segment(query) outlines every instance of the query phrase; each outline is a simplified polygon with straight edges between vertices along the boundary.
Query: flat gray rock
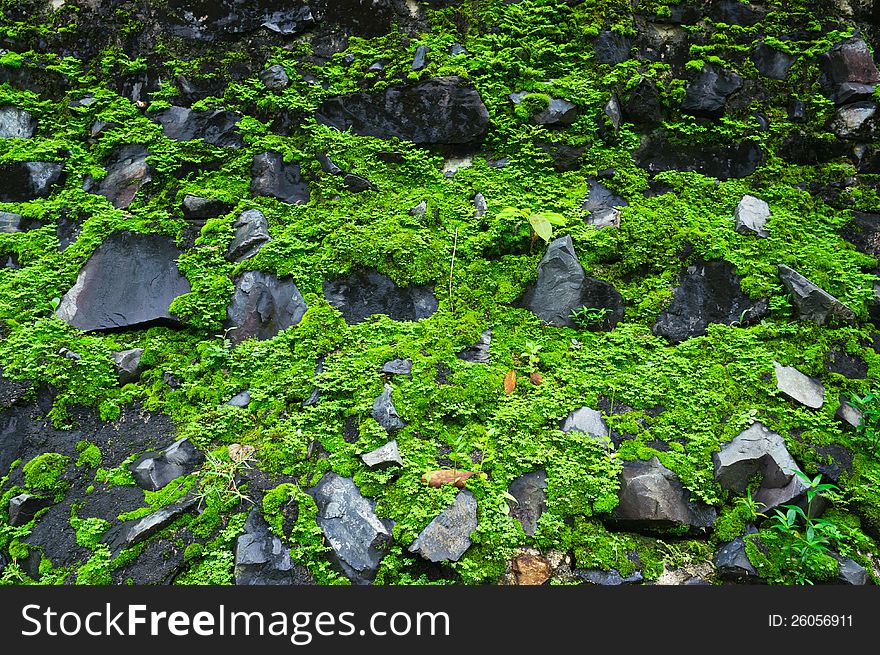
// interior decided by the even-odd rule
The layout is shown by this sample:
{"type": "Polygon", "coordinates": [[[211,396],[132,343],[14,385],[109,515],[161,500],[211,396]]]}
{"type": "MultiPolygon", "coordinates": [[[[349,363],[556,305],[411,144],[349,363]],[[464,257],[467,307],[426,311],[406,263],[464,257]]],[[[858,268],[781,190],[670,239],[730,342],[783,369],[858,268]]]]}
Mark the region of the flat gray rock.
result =
{"type": "Polygon", "coordinates": [[[32,520],[37,512],[54,504],[48,499],[42,498],[26,493],[22,493],[10,498],[8,505],[8,524],[12,527],[20,526],[24,525],[32,520]]]}
{"type": "Polygon", "coordinates": [[[372,408],[371,416],[378,422],[380,426],[391,432],[402,429],[406,425],[406,421],[400,417],[392,402],[392,397],[393,387],[386,383],[383,392],[374,401],[372,408]]]}
{"type": "Polygon", "coordinates": [[[403,461],[399,453],[398,445],[396,440],[392,440],[386,444],[367,453],[361,455],[361,459],[368,467],[376,469],[385,468],[394,465],[403,466],[403,461]]]}
{"type": "Polygon", "coordinates": [[[259,78],[266,88],[273,91],[280,91],[286,88],[289,84],[290,80],[284,68],[279,64],[275,64],[265,69],[259,74],[259,78]]]}
{"type": "Polygon", "coordinates": [[[291,277],[281,278],[259,271],[247,271],[236,280],[234,293],[227,311],[226,327],[234,328],[230,333],[230,340],[236,344],[248,338],[254,337],[260,340],[270,339],[283,330],[296,325],[301,321],[308,307],[291,277]]]}
{"type": "Polygon", "coordinates": [[[417,553],[430,562],[458,561],[472,544],[470,536],[477,527],[477,501],[470,490],[464,489],[458,493],[454,502],[424,528],[409,548],[409,552],[417,553]]]}
{"type": "Polygon", "coordinates": [[[240,392],[231,398],[226,404],[230,406],[242,408],[246,407],[250,404],[251,400],[251,395],[249,390],[245,390],[240,392]]]}
{"type": "Polygon", "coordinates": [[[24,231],[27,220],[20,214],[8,212],[0,212],[0,233],[16,233],[24,231]]]}
{"type": "Polygon", "coordinates": [[[845,425],[856,430],[861,424],[863,419],[863,413],[848,402],[844,396],[839,396],[839,406],[834,416],[845,425]]]}
{"type": "Polygon", "coordinates": [[[183,500],[163,508],[143,518],[129,520],[115,526],[106,532],[102,538],[102,542],[108,544],[113,558],[125,548],[129,548],[142,542],[172,523],[179,517],[196,506],[198,499],[194,496],[186,496],[183,500]]]}
{"type": "Polygon", "coordinates": [[[771,214],[768,203],[760,199],[750,195],[745,195],[737,206],[734,213],[735,223],[735,229],[738,233],[745,234],[754,234],[759,237],[766,238],[768,234],[764,228],[771,214]]]}
{"type": "Polygon", "coordinates": [[[841,584],[860,586],[871,584],[871,579],[870,575],[866,569],[852,559],[847,557],[843,557],[837,554],[831,554],[838,562],[838,571],[837,582],[841,584]]]}
{"type": "Polygon", "coordinates": [[[308,182],[302,176],[299,162],[285,162],[281,153],[274,152],[265,152],[254,156],[251,169],[252,179],[250,189],[251,195],[271,197],[290,204],[303,204],[309,202],[310,194],[308,182]]]}
{"type": "Polygon", "coordinates": [[[233,226],[234,230],[233,239],[228,248],[226,258],[231,261],[240,262],[257,254],[262,247],[271,240],[268,229],[268,221],[261,211],[253,209],[244,212],[237,218],[233,226]]]}
{"type": "Polygon", "coordinates": [[[581,407],[569,413],[563,420],[560,427],[561,430],[566,433],[574,431],[587,434],[594,438],[598,443],[605,445],[605,437],[609,436],[609,430],[601,412],[588,407],[581,407]]]}
{"type": "Polygon", "coordinates": [[[308,492],[314,499],[318,509],[317,521],[333,554],[333,560],[354,584],[369,584],[374,578],[383,557],[392,540],[392,521],[378,518],[375,513],[375,501],[364,498],[351,478],[343,478],[331,472],[324,475],[320,482],[308,492]]]}
{"type": "Polygon", "coordinates": [[[189,141],[197,139],[201,139],[210,144],[219,146],[237,148],[245,145],[237,128],[240,117],[230,111],[218,110],[195,110],[178,106],[172,106],[167,109],[156,113],[151,117],[162,126],[163,133],[167,138],[177,141],[189,141]]]}
{"type": "Polygon", "coordinates": [[[139,487],[150,491],[157,491],[176,479],[194,471],[204,458],[198,449],[185,437],[174,442],[159,454],[149,454],[142,456],[128,467],[139,487]]]}
{"type": "Polygon", "coordinates": [[[433,315],[439,306],[432,285],[412,285],[401,288],[387,276],[371,269],[366,269],[353,272],[345,278],[325,282],[323,286],[324,295],[328,302],[339,310],[348,324],[355,324],[365,321],[372,315],[383,314],[397,321],[418,321],[433,315]]]}
{"type": "Polygon", "coordinates": [[[234,574],[236,585],[291,585],[314,584],[314,577],[303,567],[293,564],[290,555],[290,549],[282,544],[281,539],[272,532],[259,510],[255,507],[250,513],[244,527],[244,531],[236,541],[234,574]]]}
{"type": "Polygon", "coordinates": [[[725,581],[737,583],[758,583],[762,581],[756,570],[749,560],[745,550],[745,543],[743,537],[737,537],[732,541],[726,544],[716,552],[714,564],[718,577],[725,581]]]}
{"type": "Polygon", "coordinates": [[[457,358],[471,363],[490,364],[491,360],[490,353],[492,330],[486,330],[481,333],[480,339],[475,344],[464,349],[456,354],[457,358]]]}
{"type": "Polygon", "coordinates": [[[381,372],[393,375],[400,375],[411,376],[412,370],[412,361],[409,359],[394,359],[384,363],[381,369],[381,372]]]}
{"type": "Polygon", "coordinates": [[[719,452],[713,454],[715,480],[724,488],[740,493],[745,492],[749,478],[759,471],[763,474],[762,486],[782,487],[788,484],[799,468],[787,449],[784,439],[760,422],[755,422],[750,427],[722,446],[719,452]]]}
{"type": "Polygon", "coordinates": [[[803,276],[786,265],[780,264],[778,268],[779,277],[786,289],[791,295],[797,312],[798,318],[802,320],[811,320],[821,326],[833,318],[849,324],[855,324],[855,314],[851,309],[803,276]]]}
{"type": "Polygon", "coordinates": [[[794,367],[784,366],[778,362],[774,362],[776,383],[777,389],[790,399],[813,409],[821,408],[824,403],[825,389],[820,381],[802,373],[794,367]]]}
{"type": "Polygon", "coordinates": [[[119,382],[124,385],[136,381],[140,376],[140,362],[144,349],[142,348],[133,348],[120,351],[115,351],[110,354],[112,358],[119,382]]]}
{"type": "Polygon", "coordinates": [[[31,138],[36,128],[36,122],[29,112],[12,106],[5,106],[0,109],[0,138],[7,138],[24,139],[31,138]]]}
{"type": "Polygon", "coordinates": [[[82,188],[86,191],[106,197],[115,208],[126,208],[132,203],[139,189],[151,181],[152,171],[151,167],[147,164],[146,159],[150,154],[146,146],[138,144],[129,144],[115,147],[104,162],[104,167],[108,173],[99,181],[87,176],[82,188]]]}
{"type": "Polygon", "coordinates": [[[515,519],[519,521],[526,535],[533,536],[537,530],[538,520],[546,509],[546,499],[547,476],[546,471],[540,470],[522,475],[514,480],[508,487],[508,493],[516,499],[515,505],[511,508],[510,515],[515,519]]]}

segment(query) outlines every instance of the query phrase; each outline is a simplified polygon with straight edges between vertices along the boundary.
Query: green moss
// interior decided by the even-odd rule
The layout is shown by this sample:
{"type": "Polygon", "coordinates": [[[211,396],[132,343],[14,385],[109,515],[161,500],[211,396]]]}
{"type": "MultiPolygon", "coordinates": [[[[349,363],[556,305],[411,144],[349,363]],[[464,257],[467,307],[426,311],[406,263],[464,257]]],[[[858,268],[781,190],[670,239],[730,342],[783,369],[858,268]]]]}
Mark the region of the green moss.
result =
{"type": "Polygon", "coordinates": [[[79,454],[76,462],[76,466],[86,466],[90,468],[96,469],[100,467],[102,459],[102,455],[98,446],[87,441],[79,441],[76,447],[79,454]]]}
{"type": "Polygon", "coordinates": [[[58,498],[66,492],[70,484],[67,480],[62,478],[71,462],[68,456],[57,453],[45,453],[35,457],[25,464],[22,469],[24,476],[25,485],[29,490],[58,498]]]}

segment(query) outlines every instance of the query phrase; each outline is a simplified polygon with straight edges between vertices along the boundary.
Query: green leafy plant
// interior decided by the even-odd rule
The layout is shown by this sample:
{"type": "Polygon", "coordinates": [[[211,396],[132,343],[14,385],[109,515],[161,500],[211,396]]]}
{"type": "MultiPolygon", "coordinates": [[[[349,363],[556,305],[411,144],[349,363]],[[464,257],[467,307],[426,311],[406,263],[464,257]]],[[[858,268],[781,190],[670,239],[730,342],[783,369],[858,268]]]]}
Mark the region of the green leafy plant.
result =
{"type": "Polygon", "coordinates": [[[531,238],[530,251],[534,246],[535,243],[539,237],[546,242],[553,240],[553,226],[564,226],[566,221],[565,217],[561,214],[553,212],[533,212],[528,208],[524,208],[506,207],[499,212],[498,218],[505,219],[523,219],[527,221],[531,230],[531,238]]]}
{"type": "Polygon", "coordinates": [[[242,471],[249,468],[254,454],[254,447],[231,444],[224,455],[213,453],[207,453],[205,463],[198,473],[199,480],[196,494],[200,504],[204,503],[217,502],[222,505],[237,504],[243,502],[254,504],[240,487],[242,471]]]}
{"type": "Polygon", "coordinates": [[[524,350],[520,353],[519,358],[522,367],[525,373],[529,374],[536,373],[540,364],[540,358],[539,353],[542,349],[542,345],[527,341],[524,346],[524,350]]]}
{"type": "Polygon", "coordinates": [[[572,310],[569,317],[582,329],[588,329],[600,326],[611,311],[608,307],[592,307],[582,306],[572,310]]]}
{"type": "Polygon", "coordinates": [[[852,395],[851,402],[863,414],[856,432],[862,443],[868,447],[870,453],[875,456],[880,456],[880,397],[872,390],[864,396],[852,395]]]}

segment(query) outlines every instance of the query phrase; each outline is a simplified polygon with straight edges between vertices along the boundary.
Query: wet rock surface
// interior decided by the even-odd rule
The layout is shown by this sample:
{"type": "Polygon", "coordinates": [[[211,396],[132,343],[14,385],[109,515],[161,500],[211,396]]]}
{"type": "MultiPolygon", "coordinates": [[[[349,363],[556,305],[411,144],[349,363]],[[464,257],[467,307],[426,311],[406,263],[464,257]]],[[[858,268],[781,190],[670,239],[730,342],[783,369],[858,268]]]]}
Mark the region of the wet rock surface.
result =
{"type": "Polygon", "coordinates": [[[185,107],[173,106],[154,115],[154,119],[162,126],[163,133],[166,137],[175,141],[191,141],[199,138],[212,145],[235,148],[243,146],[243,140],[237,128],[240,117],[229,111],[215,110],[193,110],[185,107]]]}
{"type": "Polygon", "coordinates": [[[184,437],[170,445],[159,454],[147,454],[135,461],[129,468],[138,486],[149,491],[157,491],[173,481],[192,472],[205,459],[195,445],[184,437]]]}
{"type": "Polygon", "coordinates": [[[547,497],[546,499],[547,476],[546,471],[541,470],[519,476],[509,486],[507,491],[516,501],[509,514],[518,521],[527,535],[533,536],[537,530],[538,521],[546,509],[547,497]]]}
{"type": "Polygon", "coordinates": [[[855,322],[855,314],[851,309],[812,282],[804,276],[788,266],[780,264],[778,267],[779,277],[786,289],[790,294],[800,319],[813,321],[822,326],[832,318],[847,323],[855,322]]]}
{"type": "Polygon", "coordinates": [[[307,309],[304,299],[291,278],[279,278],[273,275],[257,271],[247,271],[236,280],[234,293],[227,311],[227,327],[232,328],[229,337],[235,344],[252,337],[262,340],[270,339],[283,330],[296,325],[301,321],[307,309]]]}
{"type": "Polygon", "coordinates": [[[226,254],[226,258],[232,261],[239,262],[256,255],[262,247],[271,240],[268,227],[268,222],[265,216],[261,211],[253,209],[241,213],[233,225],[234,235],[226,254]]]}
{"type": "Polygon", "coordinates": [[[254,156],[251,169],[252,179],[250,190],[254,196],[265,196],[277,199],[292,204],[300,204],[308,202],[310,197],[308,182],[302,178],[299,163],[295,162],[288,163],[284,161],[282,154],[274,152],[266,152],[254,156]]]}
{"type": "Polygon", "coordinates": [[[383,314],[397,321],[417,321],[431,316],[437,309],[438,304],[432,287],[414,285],[401,288],[389,278],[374,270],[362,270],[352,273],[348,277],[324,283],[324,295],[328,302],[340,311],[348,324],[358,324],[377,314],[383,314]]]}
{"type": "Polygon", "coordinates": [[[290,549],[282,543],[279,537],[273,534],[257,508],[250,511],[245,525],[243,534],[238,537],[236,545],[234,577],[236,585],[293,585],[314,584],[314,578],[305,568],[293,564],[290,555],[290,549]]]}
{"type": "Polygon", "coordinates": [[[409,552],[417,554],[430,562],[458,561],[472,544],[470,536],[477,526],[477,501],[470,490],[462,490],[456,497],[455,501],[425,527],[409,547],[409,552]]]}
{"type": "Polygon", "coordinates": [[[151,176],[151,169],[145,160],[150,154],[146,147],[138,144],[132,144],[115,148],[110,154],[104,164],[108,174],[98,182],[89,176],[83,185],[85,190],[105,197],[117,208],[125,208],[130,205],[141,187],[150,182],[151,176]]]}

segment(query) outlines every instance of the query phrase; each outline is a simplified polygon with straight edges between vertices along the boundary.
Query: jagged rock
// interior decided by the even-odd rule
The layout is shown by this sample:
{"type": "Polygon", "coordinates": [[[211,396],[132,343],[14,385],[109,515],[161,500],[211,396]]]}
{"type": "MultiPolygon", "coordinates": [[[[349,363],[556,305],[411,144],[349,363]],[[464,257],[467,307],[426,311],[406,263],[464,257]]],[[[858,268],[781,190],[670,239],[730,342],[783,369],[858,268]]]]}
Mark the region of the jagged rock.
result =
{"type": "Polygon", "coordinates": [[[427,207],[427,203],[424,201],[422,201],[409,210],[408,214],[415,217],[422,217],[426,215],[427,207]]]}
{"type": "Polygon", "coordinates": [[[829,351],[825,360],[827,371],[841,375],[849,379],[865,379],[868,375],[868,366],[864,359],[857,355],[851,355],[836,347],[832,347],[829,351]]]}
{"type": "Polygon", "coordinates": [[[286,163],[280,153],[270,152],[265,152],[254,156],[251,171],[252,177],[250,192],[255,196],[263,196],[272,197],[291,204],[308,203],[310,195],[308,182],[301,177],[300,166],[298,162],[286,163]]]}
{"type": "Polygon", "coordinates": [[[659,90],[656,84],[652,79],[645,77],[640,77],[636,85],[630,92],[622,108],[624,114],[628,120],[634,123],[645,125],[656,125],[662,121],[663,116],[659,90]]]}
{"type": "Polygon", "coordinates": [[[431,316],[437,309],[438,304],[431,285],[399,287],[389,278],[371,269],[354,271],[348,277],[333,281],[325,282],[323,286],[324,294],[328,302],[339,310],[348,324],[360,323],[375,314],[384,314],[397,321],[417,321],[431,316]]]}
{"type": "Polygon", "coordinates": [[[559,172],[563,172],[575,170],[580,167],[580,158],[587,150],[586,146],[572,146],[562,143],[554,143],[544,142],[539,145],[550,157],[553,162],[554,169],[559,172]]]}
{"type": "Polygon", "coordinates": [[[754,567],[749,560],[745,550],[745,543],[743,537],[737,537],[732,541],[726,544],[717,551],[714,560],[716,573],[720,579],[730,582],[739,583],[762,583],[763,581],[754,567]]]}
{"type": "Polygon", "coordinates": [[[837,44],[818,58],[821,70],[820,83],[824,94],[838,104],[865,99],[873,94],[874,87],[880,80],[880,73],[875,64],[870,50],[865,42],[859,38],[849,38],[837,44]]]}
{"type": "Polygon", "coordinates": [[[634,155],[638,165],[652,173],[673,170],[699,173],[722,180],[746,177],[755,172],[764,157],[760,146],[753,141],[747,140],[731,145],[682,145],[670,143],[665,137],[647,137],[634,155]]]}
{"type": "Polygon", "coordinates": [[[619,101],[616,94],[612,94],[610,98],[603,107],[603,113],[607,120],[607,124],[604,120],[599,123],[599,136],[607,141],[609,136],[607,132],[609,123],[613,134],[617,133],[623,121],[623,116],[619,101]]]}
{"type": "Polygon", "coordinates": [[[62,182],[62,164],[50,162],[10,162],[0,166],[0,202],[24,202],[49,196],[53,189],[62,182]]]}
{"type": "Polygon", "coordinates": [[[357,93],[331,98],[324,102],[317,112],[317,122],[344,131],[350,128],[354,134],[386,139],[395,137],[418,144],[463,144],[481,140],[488,130],[489,120],[488,112],[476,90],[461,86],[462,80],[456,77],[439,77],[412,84],[391,86],[381,93],[357,93]]]}
{"type": "Polygon", "coordinates": [[[169,525],[182,515],[196,506],[198,499],[192,495],[187,495],[183,500],[163,508],[143,518],[127,520],[113,527],[104,534],[101,541],[109,545],[112,556],[116,557],[123,549],[129,548],[142,542],[169,525]]]}
{"type": "Polygon", "coordinates": [[[474,211],[474,217],[477,218],[481,217],[485,214],[488,209],[488,204],[483,194],[478,192],[475,195],[473,199],[474,211]]]}
{"type": "Polygon", "coordinates": [[[9,138],[24,139],[31,138],[36,128],[36,122],[29,112],[12,106],[0,107],[0,138],[9,138]]]}
{"type": "Polygon", "coordinates": [[[210,42],[248,33],[263,28],[284,35],[296,34],[314,25],[317,19],[308,4],[297,2],[291,3],[277,0],[200,0],[194,3],[175,0],[163,8],[163,27],[172,35],[188,39],[210,42]]]}
{"type": "Polygon", "coordinates": [[[394,359],[384,363],[381,369],[381,372],[393,375],[402,375],[411,376],[412,370],[412,361],[409,359],[394,359]]]}
{"type": "Polygon", "coordinates": [[[202,220],[221,216],[229,212],[233,208],[230,204],[220,200],[212,198],[207,198],[186,194],[182,203],[182,210],[184,219],[189,220],[202,220]]]}
{"type": "Polygon", "coordinates": [[[855,429],[861,425],[863,418],[863,413],[848,402],[843,395],[839,397],[839,406],[835,413],[835,417],[844,424],[855,429]]]}
{"type": "Polygon", "coordinates": [[[620,227],[620,212],[618,207],[627,206],[628,202],[615,194],[592,176],[587,179],[589,191],[587,199],[580,208],[587,213],[586,222],[600,229],[606,227],[620,227]]]}
{"type": "Polygon", "coordinates": [[[127,232],[116,232],[107,237],[81,269],[74,285],[63,297],[56,311],[58,318],[84,331],[105,330],[161,323],[177,325],[180,320],[169,312],[169,307],[173,300],[191,290],[189,281],[179,273],[176,262],[181,253],[171,238],[158,235],[127,232]]]}
{"type": "Polygon", "coordinates": [[[361,455],[362,462],[371,468],[386,468],[392,465],[403,466],[403,461],[399,453],[398,445],[396,440],[392,440],[386,444],[367,453],[361,455]]]}
{"type": "MultiPolygon", "coordinates": [[[[321,396],[321,389],[316,385],[312,390],[308,398],[303,401],[302,406],[306,407],[317,404],[320,400],[321,396]]],[[[323,364],[324,358],[319,356],[316,363],[315,374],[316,378],[323,373],[323,364]]]]}
{"type": "Polygon", "coordinates": [[[32,494],[23,493],[10,498],[8,506],[8,524],[12,527],[24,525],[33,519],[36,513],[52,504],[50,500],[31,495],[32,494]]]}
{"type": "Polygon", "coordinates": [[[83,186],[84,190],[106,197],[115,208],[125,208],[129,206],[140,188],[151,181],[152,171],[151,167],[146,163],[146,158],[151,154],[145,146],[138,144],[129,144],[115,147],[103,164],[108,173],[102,180],[96,181],[91,177],[87,177],[83,186]]]}
{"type": "Polygon", "coordinates": [[[602,64],[619,64],[629,59],[632,42],[630,38],[612,31],[600,31],[594,42],[594,53],[596,62],[602,64]]]}
{"type": "Polygon", "coordinates": [[[235,232],[226,254],[226,258],[231,261],[240,262],[256,255],[263,246],[271,240],[268,229],[268,221],[262,212],[254,209],[242,212],[233,225],[235,232]]]}
{"type": "Polygon", "coordinates": [[[392,521],[378,518],[375,513],[375,501],[364,498],[351,478],[343,478],[331,472],[325,475],[316,486],[308,490],[318,508],[317,521],[328,544],[333,549],[333,560],[355,584],[369,584],[374,578],[380,563],[392,539],[392,521]]]}
{"type": "Polygon", "coordinates": [[[6,212],[0,212],[0,233],[15,233],[24,231],[27,220],[21,214],[6,212]]]}
{"type": "Polygon", "coordinates": [[[162,125],[163,133],[167,138],[177,141],[189,141],[202,138],[208,144],[226,147],[237,148],[244,145],[243,140],[237,129],[240,117],[230,111],[216,110],[193,110],[185,107],[173,106],[168,109],[155,113],[152,118],[162,125]]]}
{"type": "Polygon", "coordinates": [[[316,159],[324,172],[333,175],[343,175],[344,171],[332,161],[326,153],[317,153],[316,159]]]}
{"type": "Polygon", "coordinates": [[[755,422],[750,427],[722,446],[719,452],[713,454],[715,480],[724,488],[739,493],[745,492],[749,478],[760,471],[763,477],[761,488],[780,488],[786,486],[800,469],[788,451],[783,438],[760,422],[755,422]]]}
{"type": "Polygon", "coordinates": [[[776,383],[777,389],[787,397],[808,407],[816,409],[822,407],[824,400],[825,389],[819,380],[803,374],[794,367],[783,366],[778,362],[774,362],[776,383]]]}
{"type": "Polygon", "coordinates": [[[427,55],[431,49],[424,45],[420,45],[416,49],[411,67],[413,71],[419,71],[425,68],[427,64],[427,55]]]}
{"type": "Polygon", "coordinates": [[[470,535],[477,527],[477,502],[470,490],[464,489],[458,493],[454,502],[424,528],[409,548],[409,552],[418,554],[430,562],[458,561],[471,545],[470,535]]]}
{"type": "Polygon", "coordinates": [[[767,299],[752,301],[741,290],[740,281],[733,266],[725,261],[699,262],[685,269],[679,276],[679,286],[675,289],[670,307],[660,314],[653,328],[653,333],[678,343],[692,337],[705,335],[708,325],[715,323],[727,325],[740,324],[760,319],[768,313],[767,299]]]}
{"type": "Polygon", "coordinates": [[[244,532],[238,538],[236,543],[234,572],[236,585],[289,585],[314,584],[314,579],[306,568],[293,564],[290,555],[290,549],[284,546],[278,536],[273,534],[259,510],[255,508],[250,512],[244,526],[244,532]]]}
{"type": "Polygon", "coordinates": [[[571,316],[573,310],[588,307],[607,309],[599,328],[610,331],[623,317],[624,311],[622,296],[610,285],[603,281],[585,277],[583,269],[578,259],[570,236],[563,236],[550,243],[544,256],[538,266],[538,278],[536,283],[528,288],[518,302],[519,306],[527,308],[544,321],[557,326],[576,327],[577,324],[571,316]]]}
{"type": "Polygon", "coordinates": [[[843,557],[833,552],[832,555],[838,562],[838,575],[836,581],[840,584],[859,586],[871,584],[871,577],[867,570],[852,559],[848,557],[843,557]]]}
{"type": "Polygon", "coordinates": [[[815,446],[815,451],[820,457],[817,464],[817,470],[833,482],[837,483],[844,474],[851,476],[854,458],[853,453],[845,447],[839,444],[830,444],[828,445],[819,445],[815,446]]]}
{"type": "MultiPolygon", "coordinates": [[[[577,105],[568,101],[551,97],[547,107],[529,117],[530,122],[552,128],[561,128],[570,126],[577,119],[577,105]]],[[[522,104],[524,98],[534,93],[532,92],[524,91],[510,94],[509,98],[514,105],[518,106],[522,104]]]]}
{"type": "Polygon", "coordinates": [[[457,358],[467,362],[483,364],[489,364],[491,360],[490,357],[490,351],[492,330],[486,330],[481,333],[480,339],[475,344],[464,349],[456,354],[457,358]]]}
{"type": "Polygon", "coordinates": [[[743,79],[737,74],[727,70],[707,65],[694,80],[687,85],[685,96],[681,106],[682,112],[696,116],[716,118],[724,113],[727,98],[743,86],[743,79]]]}
{"type": "Polygon", "coordinates": [[[367,179],[357,175],[348,173],[344,175],[343,182],[348,190],[353,193],[358,193],[370,190],[377,190],[375,185],[367,179]]]}
{"type": "Polygon", "coordinates": [[[538,521],[546,509],[547,497],[546,498],[547,478],[546,471],[540,470],[522,475],[513,481],[508,488],[508,493],[516,499],[515,505],[510,509],[510,516],[519,521],[526,535],[533,536],[537,530],[538,521]]]}
{"type": "Polygon", "coordinates": [[[527,551],[517,553],[511,561],[510,568],[510,572],[512,579],[512,584],[519,586],[535,586],[542,585],[550,579],[553,572],[552,564],[550,560],[542,555],[527,551]]]}
{"type": "Polygon", "coordinates": [[[274,91],[281,91],[289,86],[290,80],[283,66],[279,64],[274,64],[263,71],[259,74],[259,78],[267,89],[274,91]]]}
{"type": "Polygon", "coordinates": [[[406,426],[406,421],[400,417],[395,408],[392,401],[393,386],[385,383],[383,392],[374,401],[372,408],[371,416],[378,422],[380,426],[390,432],[396,431],[401,429],[406,426]]]}
{"type": "Polygon", "coordinates": [[[159,454],[148,454],[139,458],[128,467],[139,487],[150,491],[157,491],[176,479],[192,472],[205,459],[195,445],[185,437],[176,441],[165,449],[159,454]]]}
{"type": "Polygon", "coordinates": [[[693,532],[704,532],[713,525],[716,517],[715,509],[702,503],[691,500],[675,473],[663,466],[655,455],[648,462],[637,460],[624,462],[622,471],[618,505],[612,513],[613,520],[625,529],[663,530],[671,528],[687,527],[693,532]]]}
{"type": "Polygon", "coordinates": [[[841,232],[842,236],[854,245],[859,252],[872,255],[880,258],[880,215],[854,211],[852,213],[853,218],[841,232]]]}
{"type": "Polygon", "coordinates": [[[232,397],[226,404],[229,406],[243,408],[247,407],[251,401],[251,395],[249,390],[243,390],[232,397]]]}
{"type": "Polygon", "coordinates": [[[798,314],[798,318],[802,320],[811,320],[821,326],[833,317],[849,324],[855,323],[855,314],[851,309],[813,283],[804,276],[785,265],[779,264],[778,269],[780,279],[787,290],[791,294],[798,314]]]}
{"type": "Polygon", "coordinates": [[[184,105],[189,105],[212,96],[219,97],[223,96],[229,83],[219,75],[211,77],[198,77],[184,74],[176,76],[175,81],[179,92],[178,96],[184,105]]]}
{"type": "Polygon", "coordinates": [[[283,330],[296,325],[301,321],[307,309],[307,305],[291,277],[280,278],[260,271],[247,271],[236,280],[234,293],[227,311],[227,327],[235,328],[230,332],[230,340],[237,344],[248,338],[254,337],[260,340],[270,339],[283,330]]]}
{"type": "Polygon", "coordinates": [[[747,234],[751,233],[763,238],[769,236],[764,228],[768,219],[771,214],[768,203],[751,195],[745,195],[737,206],[734,213],[735,223],[735,230],[741,234],[747,234]]]}
{"type": "Polygon", "coordinates": [[[789,70],[796,60],[796,57],[780,51],[764,43],[761,43],[752,51],[751,58],[760,74],[766,77],[777,80],[787,80],[789,70]]]}
{"type": "Polygon", "coordinates": [[[874,139],[877,131],[877,104],[870,101],[861,101],[839,107],[827,126],[838,138],[863,141],[870,141],[874,139]]]}
{"type": "Polygon", "coordinates": [[[596,442],[605,446],[606,442],[604,438],[609,437],[609,430],[600,412],[588,407],[580,407],[567,415],[561,423],[560,428],[563,432],[567,433],[572,431],[584,433],[594,438],[596,442]]]}
{"type": "Polygon", "coordinates": [[[120,351],[115,351],[111,353],[118,379],[120,384],[124,385],[138,380],[140,376],[140,362],[144,349],[142,348],[133,348],[120,351]]]}
{"type": "Polygon", "coordinates": [[[641,583],[644,579],[641,571],[636,571],[624,578],[617,570],[613,569],[606,571],[599,569],[590,569],[588,570],[576,570],[575,575],[584,582],[588,584],[602,586],[617,586],[635,584],[641,583]]]}

